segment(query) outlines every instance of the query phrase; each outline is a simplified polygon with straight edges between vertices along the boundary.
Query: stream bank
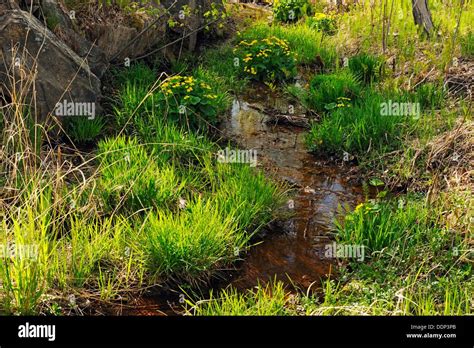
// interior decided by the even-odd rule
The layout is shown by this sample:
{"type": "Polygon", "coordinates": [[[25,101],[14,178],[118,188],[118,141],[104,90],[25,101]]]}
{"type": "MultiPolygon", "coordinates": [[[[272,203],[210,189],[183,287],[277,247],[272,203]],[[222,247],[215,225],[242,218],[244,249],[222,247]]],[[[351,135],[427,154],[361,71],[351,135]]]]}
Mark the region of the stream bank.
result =
{"type": "MultiPolygon", "coordinates": [[[[332,163],[327,159],[319,159],[313,154],[309,153],[305,141],[306,129],[290,124],[275,124],[273,115],[269,114],[267,109],[279,115],[288,114],[289,107],[296,114],[302,115],[303,109],[290,103],[264,86],[253,86],[248,93],[236,96],[233,101],[231,110],[218,128],[222,138],[221,143],[230,143],[233,149],[257,151],[257,167],[273,180],[281,182],[288,188],[286,205],[282,207],[281,217],[261,228],[248,252],[242,255],[242,260],[236,264],[235,269],[222,272],[220,277],[211,283],[209,288],[196,290],[204,299],[211,292],[230,287],[242,292],[254,288],[258,285],[279,281],[283,282],[289,291],[306,291],[309,287],[313,292],[321,288],[321,281],[332,275],[337,274],[337,269],[341,264],[334,258],[327,257],[325,253],[327,246],[334,242],[334,222],[366,199],[362,187],[355,178],[355,168],[343,163],[332,163]]],[[[123,306],[117,314],[128,315],[173,315],[180,314],[183,301],[182,289],[167,289],[154,294],[145,296],[135,301],[133,305],[123,306]]]]}

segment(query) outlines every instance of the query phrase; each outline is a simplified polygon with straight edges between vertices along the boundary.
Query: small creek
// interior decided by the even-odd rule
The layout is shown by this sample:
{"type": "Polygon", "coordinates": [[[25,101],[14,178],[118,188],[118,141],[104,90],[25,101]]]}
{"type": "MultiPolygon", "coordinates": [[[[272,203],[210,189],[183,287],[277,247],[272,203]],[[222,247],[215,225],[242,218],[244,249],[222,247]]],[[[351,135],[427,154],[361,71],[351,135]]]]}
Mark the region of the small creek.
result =
{"type": "MultiPolygon", "coordinates": [[[[264,228],[259,238],[234,271],[229,271],[225,278],[217,281],[216,290],[231,285],[240,290],[250,289],[261,283],[277,279],[287,284],[305,290],[314,283],[318,285],[321,279],[334,272],[336,260],[324,257],[325,246],[333,242],[334,220],[344,213],[344,209],[351,208],[364,200],[362,186],[352,183],[355,174],[351,174],[351,167],[317,159],[314,155],[309,153],[304,141],[307,130],[296,126],[275,124],[268,110],[280,114],[288,114],[290,104],[264,87],[257,87],[246,95],[237,97],[233,102],[232,110],[227,119],[222,122],[220,129],[223,139],[230,140],[237,149],[257,150],[258,165],[269,177],[289,183],[293,188],[289,193],[288,218],[273,222],[269,226],[264,228]]],[[[179,310],[179,292],[166,292],[143,297],[126,306],[121,306],[120,314],[131,315],[175,315],[173,308],[179,310]]],[[[303,112],[295,106],[294,115],[303,112]]]]}
{"type": "MultiPolygon", "coordinates": [[[[305,141],[306,130],[299,127],[284,125],[276,125],[265,110],[273,110],[286,115],[290,107],[288,103],[265,88],[253,90],[251,94],[237,98],[233,102],[232,112],[221,128],[225,138],[232,140],[239,149],[256,149],[259,164],[269,176],[288,182],[295,188],[290,192],[290,200],[288,210],[292,212],[289,219],[273,223],[260,244],[253,247],[246,256],[231,284],[240,289],[254,287],[257,283],[274,279],[293,284],[304,289],[328,275],[335,261],[324,257],[325,246],[333,241],[331,234],[334,227],[334,220],[348,207],[353,207],[364,200],[362,188],[351,183],[350,167],[317,160],[315,156],[309,153],[305,141]]],[[[301,112],[297,107],[292,107],[295,115],[301,112]]]]}

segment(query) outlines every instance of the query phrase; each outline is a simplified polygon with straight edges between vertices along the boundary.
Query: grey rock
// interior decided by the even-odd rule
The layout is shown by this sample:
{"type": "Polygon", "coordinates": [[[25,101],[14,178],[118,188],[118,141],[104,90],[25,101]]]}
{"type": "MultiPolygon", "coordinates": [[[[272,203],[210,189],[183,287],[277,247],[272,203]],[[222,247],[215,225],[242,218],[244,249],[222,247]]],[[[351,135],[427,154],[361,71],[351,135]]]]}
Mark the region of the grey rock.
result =
{"type": "Polygon", "coordinates": [[[48,114],[54,112],[57,103],[65,101],[79,103],[94,103],[98,109],[98,102],[100,98],[100,81],[90,69],[86,62],[80,57],[67,45],[60,40],[36,18],[25,11],[20,10],[14,1],[1,1],[0,6],[0,85],[2,90],[7,91],[22,89],[30,103],[32,109],[40,119],[44,119],[48,114]],[[30,85],[25,86],[25,81],[35,81],[30,85]]]}

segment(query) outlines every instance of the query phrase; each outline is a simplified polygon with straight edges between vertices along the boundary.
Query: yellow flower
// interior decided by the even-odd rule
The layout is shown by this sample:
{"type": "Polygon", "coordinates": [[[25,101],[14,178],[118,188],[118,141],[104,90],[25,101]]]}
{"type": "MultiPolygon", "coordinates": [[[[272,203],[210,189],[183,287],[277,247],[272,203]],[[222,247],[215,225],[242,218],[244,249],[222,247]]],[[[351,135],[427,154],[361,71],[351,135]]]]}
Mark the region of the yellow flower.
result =
{"type": "Polygon", "coordinates": [[[322,13],[316,13],[314,16],[314,17],[316,20],[320,20],[328,18],[328,16],[326,14],[322,13]]]}
{"type": "Polygon", "coordinates": [[[186,100],[190,98],[189,94],[188,96],[187,94],[185,97],[184,95],[184,100],[186,100]]]}
{"type": "Polygon", "coordinates": [[[194,88],[190,87],[189,88],[188,87],[186,91],[188,92],[188,93],[194,90],[192,89],[194,88]]]}
{"type": "Polygon", "coordinates": [[[250,69],[251,74],[256,75],[256,73],[257,73],[255,68],[253,67],[251,67],[251,71],[250,69]]]}
{"type": "Polygon", "coordinates": [[[355,212],[358,212],[364,205],[364,203],[361,203],[357,205],[355,209],[355,212]]]}

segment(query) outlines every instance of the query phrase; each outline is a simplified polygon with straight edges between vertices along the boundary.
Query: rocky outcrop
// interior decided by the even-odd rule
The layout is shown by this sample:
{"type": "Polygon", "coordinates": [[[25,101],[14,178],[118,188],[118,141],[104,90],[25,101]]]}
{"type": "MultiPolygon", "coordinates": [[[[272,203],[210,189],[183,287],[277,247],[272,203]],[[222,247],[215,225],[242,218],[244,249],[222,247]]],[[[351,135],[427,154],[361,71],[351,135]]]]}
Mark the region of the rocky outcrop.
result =
{"type": "MultiPolygon", "coordinates": [[[[205,27],[215,24],[222,14],[215,9],[222,8],[222,4],[215,0],[167,0],[127,9],[117,5],[103,5],[103,2],[91,2],[84,6],[70,2],[71,8],[67,8],[63,0],[0,0],[0,94],[6,95],[19,88],[25,92],[34,111],[43,118],[54,111],[57,103],[87,105],[93,104],[95,110],[100,110],[99,104],[101,87],[100,80],[111,62],[119,63],[141,57],[169,42],[177,42],[179,38],[185,37],[185,47],[192,51],[196,48],[198,31],[205,27]],[[25,84],[25,80],[35,83],[25,84]]],[[[168,57],[174,57],[169,47],[165,53],[168,57]]]]}
{"type": "Polygon", "coordinates": [[[132,60],[147,53],[153,48],[166,41],[167,22],[169,17],[164,8],[160,5],[153,5],[153,7],[146,7],[130,11],[124,10],[117,6],[100,6],[96,3],[90,5],[85,9],[80,9],[76,15],[77,19],[77,24],[88,40],[95,43],[105,54],[107,61],[121,62],[128,58],[132,60]]]}
{"type": "Polygon", "coordinates": [[[85,60],[80,58],[71,48],[60,40],[36,18],[26,11],[22,11],[14,1],[1,1],[0,6],[0,84],[4,93],[9,93],[13,90],[20,91],[26,95],[32,109],[39,117],[44,119],[49,113],[53,113],[58,102],[85,103],[97,105],[100,97],[100,81],[90,68],[85,60]]]}
{"type": "MultiPolygon", "coordinates": [[[[139,57],[147,52],[158,44],[164,42],[164,34],[166,29],[162,22],[160,26],[152,27],[141,35],[139,39],[134,40],[140,32],[137,28],[114,24],[98,24],[93,25],[91,32],[91,36],[96,39],[97,44],[105,53],[108,59],[111,60],[123,61],[127,58],[131,59],[139,57]]],[[[149,25],[148,21],[145,25],[149,25]]]]}
{"type": "Polygon", "coordinates": [[[69,12],[61,2],[57,0],[41,0],[41,12],[40,17],[43,17],[49,29],[53,31],[57,37],[70,47],[77,55],[86,61],[91,70],[97,77],[101,78],[109,66],[107,57],[104,51],[94,43],[88,40],[82,35],[79,32],[71,18],[74,12],[69,12]]]}

